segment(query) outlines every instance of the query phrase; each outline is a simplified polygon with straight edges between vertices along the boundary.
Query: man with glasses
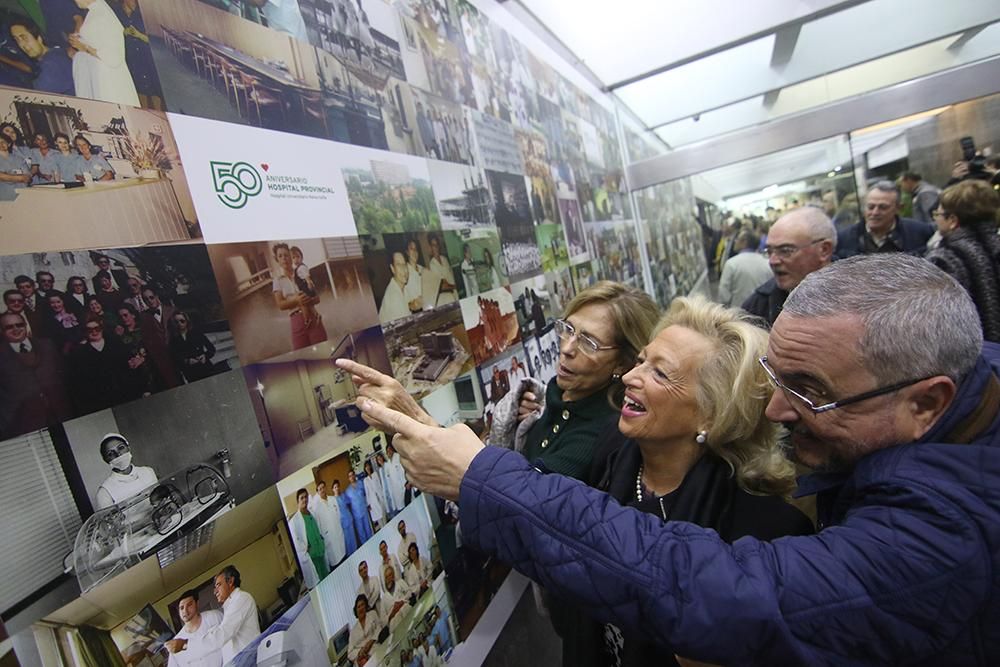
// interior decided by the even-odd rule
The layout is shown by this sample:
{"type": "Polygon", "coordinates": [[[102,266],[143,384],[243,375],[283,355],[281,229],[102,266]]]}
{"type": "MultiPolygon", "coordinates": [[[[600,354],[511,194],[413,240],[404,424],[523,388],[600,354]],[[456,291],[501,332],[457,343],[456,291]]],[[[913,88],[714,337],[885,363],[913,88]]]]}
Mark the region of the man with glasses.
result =
{"type": "Polygon", "coordinates": [[[867,193],[863,209],[864,219],[852,226],[842,230],[838,235],[837,252],[838,257],[844,258],[859,254],[868,254],[892,252],[904,252],[919,256],[925,254],[927,242],[934,233],[934,225],[899,216],[899,190],[893,182],[884,180],[875,183],[867,193]]]}
{"type": "Polygon", "coordinates": [[[6,312],[0,315],[0,328],[3,334],[3,343],[0,347],[0,439],[5,439],[27,432],[44,428],[48,425],[60,422],[71,416],[71,406],[64,389],[63,363],[59,351],[49,339],[32,339],[28,332],[28,322],[22,313],[6,312]]]}
{"type": "Polygon", "coordinates": [[[769,328],[780,313],[788,294],[809,274],[822,268],[830,263],[837,246],[837,232],[832,222],[821,209],[813,207],[803,207],[786,214],[773,224],[768,235],[765,250],[773,277],[756,288],[742,304],[744,310],[765,320],[769,328]]]}
{"type": "Polygon", "coordinates": [[[799,481],[799,495],[816,494],[820,533],[766,542],[747,537],[727,545],[712,531],[682,522],[664,521],[620,506],[601,493],[558,475],[542,475],[520,457],[497,447],[484,447],[466,426],[434,429],[362,398],[358,404],[365,414],[396,432],[395,440],[412,482],[429,493],[461,502],[464,542],[517,566],[522,572],[606,622],[631,629],[687,658],[721,664],[812,665],[870,664],[991,665],[1000,662],[1000,346],[983,342],[977,311],[966,291],[952,278],[920,258],[898,253],[839,261],[807,277],[789,297],[773,328],[763,365],[775,386],[766,415],[788,428],[794,457],[817,472],[799,481]]]}

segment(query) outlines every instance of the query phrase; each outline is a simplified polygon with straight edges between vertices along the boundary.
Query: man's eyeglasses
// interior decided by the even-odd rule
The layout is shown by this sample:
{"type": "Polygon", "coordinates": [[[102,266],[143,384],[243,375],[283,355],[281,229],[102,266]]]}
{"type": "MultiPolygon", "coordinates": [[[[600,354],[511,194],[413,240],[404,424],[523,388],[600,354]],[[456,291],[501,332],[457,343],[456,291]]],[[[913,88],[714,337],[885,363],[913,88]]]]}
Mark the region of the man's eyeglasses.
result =
{"type": "Polygon", "coordinates": [[[767,356],[763,356],[757,360],[773,384],[784,392],[789,399],[794,398],[814,414],[826,412],[851,404],[888,394],[930,378],[934,375],[900,382],[843,399],[818,405],[813,399],[781,382],[772,368],[768,365],[767,356]]]}
{"type": "Polygon", "coordinates": [[[561,340],[568,341],[575,338],[577,348],[585,354],[596,354],[598,351],[616,349],[620,346],[606,346],[602,345],[592,337],[586,334],[579,333],[573,325],[567,321],[562,319],[557,319],[554,323],[554,330],[561,340]]]}
{"type": "Polygon", "coordinates": [[[798,252],[806,248],[829,239],[816,239],[807,244],[799,246],[792,244],[785,244],[777,246],[765,246],[763,253],[769,257],[776,254],[779,258],[785,259],[789,258],[798,252]]]}
{"type": "Polygon", "coordinates": [[[14,323],[3,325],[3,330],[24,329],[26,328],[26,324],[22,322],[17,322],[19,323],[14,323]]]}

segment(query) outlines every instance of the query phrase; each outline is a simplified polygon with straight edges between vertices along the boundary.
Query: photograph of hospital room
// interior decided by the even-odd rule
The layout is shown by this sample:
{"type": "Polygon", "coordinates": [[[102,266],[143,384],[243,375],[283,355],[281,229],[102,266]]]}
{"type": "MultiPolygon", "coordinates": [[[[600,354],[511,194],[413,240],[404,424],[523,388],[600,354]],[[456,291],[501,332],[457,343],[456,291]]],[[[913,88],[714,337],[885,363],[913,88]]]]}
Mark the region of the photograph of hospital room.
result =
{"type": "Polygon", "coordinates": [[[55,3],[44,0],[21,0],[4,3],[0,10],[0,21],[11,39],[4,39],[0,61],[0,84],[62,95],[68,95],[159,110],[164,110],[159,79],[149,46],[142,15],[137,0],[102,0],[89,8],[75,3],[55,3]]]}
{"type": "Polygon", "coordinates": [[[460,304],[456,302],[430,311],[423,311],[393,322],[384,326],[385,339],[394,376],[408,392],[419,398],[439,386],[452,381],[459,375],[471,369],[474,364],[470,341],[463,322],[460,304]]]}
{"type": "Polygon", "coordinates": [[[378,322],[371,289],[362,259],[361,246],[356,236],[319,239],[296,239],[208,245],[208,250],[241,360],[246,364],[266,360],[295,359],[296,351],[323,343],[336,345],[346,334],[372,326],[378,322]]]}
{"type": "Polygon", "coordinates": [[[232,371],[180,389],[78,418],[52,430],[57,449],[70,455],[65,465],[83,525],[76,537],[71,563],[82,590],[87,590],[151,556],[177,558],[196,548],[203,528],[272,484],[274,477],[265,457],[261,456],[262,442],[253,422],[250,403],[239,371],[232,371]]]}
{"type": "Polygon", "coordinates": [[[251,365],[244,368],[246,384],[267,455],[275,471],[275,479],[282,479],[307,465],[322,455],[343,445],[356,435],[369,428],[354,403],[357,392],[349,374],[337,368],[333,362],[338,358],[348,358],[388,374],[392,373],[381,328],[375,326],[347,334],[338,341],[330,341],[303,349],[290,356],[251,365]]]}
{"type": "Polygon", "coordinates": [[[200,381],[239,366],[206,251],[202,244],[80,251],[42,252],[0,257],[0,289],[3,293],[3,319],[8,346],[0,356],[0,435],[0,439],[200,381]]]}
{"type": "Polygon", "coordinates": [[[370,430],[281,480],[277,484],[306,587],[313,588],[383,527],[395,523],[393,519],[420,494],[406,480],[399,455],[390,447],[391,441],[380,432],[370,430]]]}
{"type": "Polygon", "coordinates": [[[331,664],[359,665],[366,664],[399,664],[387,661],[402,648],[413,649],[413,638],[418,638],[422,646],[425,634],[432,643],[436,632],[444,652],[455,642],[450,624],[451,610],[444,582],[440,551],[436,542],[423,496],[417,502],[413,502],[351,555],[313,591],[313,597],[318,601],[331,664]]]}
{"type": "Polygon", "coordinates": [[[30,627],[38,655],[45,656],[46,664],[60,664],[68,667],[166,665],[170,655],[168,645],[172,639],[188,639],[183,658],[208,661],[202,664],[241,664],[245,656],[255,663],[259,634],[276,623],[279,627],[303,613],[298,603],[304,591],[276,491],[270,487],[225,515],[188,555],[168,563],[150,559],[83,594],[74,601],[47,612],[30,627]],[[223,572],[230,576],[226,583],[238,582],[240,593],[229,591],[247,611],[228,636],[211,646],[206,633],[219,626],[226,615],[215,584],[223,572]]]}
{"type": "Polygon", "coordinates": [[[0,182],[0,214],[4,221],[4,253],[102,246],[109,247],[201,238],[194,207],[173,135],[164,114],[123,105],[41,93],[27,95],[14,88],[0,87],[0,173],[19,178],[0,182]]]}
{"type": "Polygon", "coordinates": [[[396,34],[396,14],[387,10],[366,12],[355,2],[339,2],[337,13],[328,2],[303,3],[305,23],[276,30],[196,0],[144,0],[143,8],[155,62],[162,78],[168,110],[230,122],[247,124],[382,149],[406,150],[405,136],[415,123],[413,107],[404,103],[402,88],[406,87],[402,56],[396,34]],[[368,23],[369,17],[382,19],[378,26],[368,23]],[[387,136],[387,124],[394,141],[391,147],[387,136]]]}

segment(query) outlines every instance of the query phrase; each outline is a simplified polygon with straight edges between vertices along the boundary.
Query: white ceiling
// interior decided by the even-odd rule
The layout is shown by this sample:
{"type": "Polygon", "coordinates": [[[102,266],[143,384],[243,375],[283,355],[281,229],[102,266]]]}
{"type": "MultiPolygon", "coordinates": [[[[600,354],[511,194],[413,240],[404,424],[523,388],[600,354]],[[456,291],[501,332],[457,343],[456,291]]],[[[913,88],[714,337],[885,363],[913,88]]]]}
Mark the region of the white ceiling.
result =
{"type": "Polygon", "coordinates": [[[517,5],[527,10],[628,106],[647,128],[652,128],[671,148],[693,143],[856,95],[1000,54],[1000,3],[995,0],[868,0],[845,2],[826,0],[672,0],[617,0],[612,5],[602,0],[577,0],[569,8],[564,0],[509,0],[505,6],[517,5]],[[616,84],[665,68],[662,72],[620,87],[616,84]]]}

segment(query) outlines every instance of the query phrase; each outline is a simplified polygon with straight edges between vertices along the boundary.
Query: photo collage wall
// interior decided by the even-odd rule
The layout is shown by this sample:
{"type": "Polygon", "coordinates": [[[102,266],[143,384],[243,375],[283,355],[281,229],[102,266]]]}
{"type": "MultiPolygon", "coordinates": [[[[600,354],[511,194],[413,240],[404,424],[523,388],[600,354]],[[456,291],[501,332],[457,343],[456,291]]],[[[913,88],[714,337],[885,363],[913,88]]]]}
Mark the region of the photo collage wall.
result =
{"type": "MultiPolygon", "coordinates": [[[[465,422],[486,437],[496,403],[528,376],[547,382],[555,373],[560,347],[552,325],[577,292],[605,278],[644,288],[663,304],[692,289],[706,269],[687,181],[629,194],[613,102],[580,86],[569,67],[543,60],[495,19],[463,0],[21,0],[0,4],[0,327],[0,492],[5,510],[0,614],[15,664],[110,665],[266,664],[347,665],[442,665],[471,632],[508,569],[461,545],[458,507],[412,488],[388,436],[367,426],[355,404],[358,390],[334,360],[349,358],[395,377],[443,425],[465,422]],[[243,618],[236,636],[224,635],[223,617],[243,618]]],[[[628,157],[657,150],[628,128],[628,157]]]]}

